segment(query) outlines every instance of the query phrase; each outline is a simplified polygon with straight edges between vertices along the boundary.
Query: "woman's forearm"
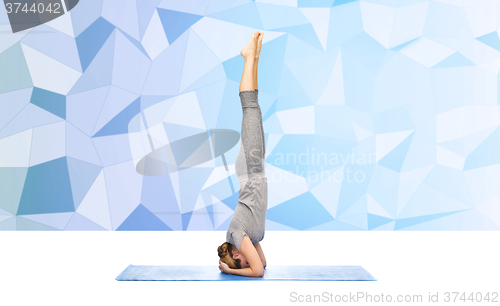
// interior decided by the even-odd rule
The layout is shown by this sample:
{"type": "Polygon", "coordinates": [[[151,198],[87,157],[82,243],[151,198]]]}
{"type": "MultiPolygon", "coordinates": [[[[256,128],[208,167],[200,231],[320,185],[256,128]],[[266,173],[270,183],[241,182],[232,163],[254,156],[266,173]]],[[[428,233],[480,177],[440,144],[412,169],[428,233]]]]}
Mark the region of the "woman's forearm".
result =
{"type": "Polygon", "coordinates": [[[259,242],[255,244],[254,245],[254,246],[256,249],[258,253],[264,268],[265,268],[266,264],[266,260],[261,246],[259,242]]]}
{"type": "Polygon", "coordinates": [[[240,269],[230,269],[230,274],[243,276],[254,277],[261,277],[265,274],[262,272],[263,273],[259,273],[255,271],[250,268],[244,268],[240,269]]]}

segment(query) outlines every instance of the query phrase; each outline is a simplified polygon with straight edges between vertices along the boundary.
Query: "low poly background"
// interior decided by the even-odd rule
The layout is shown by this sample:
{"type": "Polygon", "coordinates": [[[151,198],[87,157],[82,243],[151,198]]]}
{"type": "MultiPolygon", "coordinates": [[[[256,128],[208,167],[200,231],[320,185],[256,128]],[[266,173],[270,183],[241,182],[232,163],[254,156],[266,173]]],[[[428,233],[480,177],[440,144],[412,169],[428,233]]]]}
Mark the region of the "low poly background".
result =
{"type": "Polygon", "coordinates": [[[136,170],[141,159],[155,150],[167,159],[169,144],[205,134],[201,146],[185,145],[177,154],[187,159],[206,155],[210,129],[226,129],[241,132],[242,113],[238,92],[244,60],[239,53],[255,30],[265,32],[258,70],[259,101],[263,115],[269,195],[266,230],[500,230],[500,98],[497,93],[500,64],[500,7],[497,0],[328,0],[240,1],[82,0],[71,11],[47,23],[13,34],[5,8],[0,11],[0,230],[227,230],[238,198],[238,180],[234,172],[234,162],[239,149],[239,142],[221,156],[213,156],[203,163],[172,172],[160,160],[165,175],[143,175],[136,170]]]}

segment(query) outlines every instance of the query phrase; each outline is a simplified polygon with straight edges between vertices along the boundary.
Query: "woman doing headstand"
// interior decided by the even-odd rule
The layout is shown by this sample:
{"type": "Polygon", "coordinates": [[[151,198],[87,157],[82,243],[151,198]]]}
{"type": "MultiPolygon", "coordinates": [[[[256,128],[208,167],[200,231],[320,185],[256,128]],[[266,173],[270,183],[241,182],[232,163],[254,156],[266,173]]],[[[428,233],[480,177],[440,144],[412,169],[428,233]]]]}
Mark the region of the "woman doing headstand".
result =
{"type": "Polygon", "coordinates": [[[241,132],[241,141],[240,150],[235,161],[235,171],[240,182],[240,188],[238,202],[226,234],[226,241],[218,247],[219,263],[219,268],[223,273],[257,277],[263,276],[266,260],[259,242],[264,238],[268,191],[267,186],[267,179],[264,168],[265,156],[265,142],[261,111],[258,101],[257,68],[262,42],[263,33],[256,31],[241,52],[245,62],[239,89],[239,95],[243,112],[241,132]]]}

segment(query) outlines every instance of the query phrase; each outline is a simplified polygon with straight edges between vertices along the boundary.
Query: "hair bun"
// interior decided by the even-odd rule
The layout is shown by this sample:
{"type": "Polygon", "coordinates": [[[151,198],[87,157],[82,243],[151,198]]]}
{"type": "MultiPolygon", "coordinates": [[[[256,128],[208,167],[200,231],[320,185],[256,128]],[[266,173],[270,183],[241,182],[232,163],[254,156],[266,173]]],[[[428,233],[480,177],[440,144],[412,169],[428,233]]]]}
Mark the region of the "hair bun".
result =
{"type": "Polygon", "coordinates": [[[230,243],[226,241],[217,248],[218,254],[222,262],[226,263],[231,269],[240,269],[241,267],[241,263],[240,259],[233,259],[233,254],[232,249],[233,251],[233,245],[230,243]]]}
{"type": "Polygon", "coordinates": [[[223,243],[222,245],[218,247],[217,252],[218,250],[218,255],[221,259],[222,258],[226,256],[228,252],[227,247],[227,243],[223,243]]]}

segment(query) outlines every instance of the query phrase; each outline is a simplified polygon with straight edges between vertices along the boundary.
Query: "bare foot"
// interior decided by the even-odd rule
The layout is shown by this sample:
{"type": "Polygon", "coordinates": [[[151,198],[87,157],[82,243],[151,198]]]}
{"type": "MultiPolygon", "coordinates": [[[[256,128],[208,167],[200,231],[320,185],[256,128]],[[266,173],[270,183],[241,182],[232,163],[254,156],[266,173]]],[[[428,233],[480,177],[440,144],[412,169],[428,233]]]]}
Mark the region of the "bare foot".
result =
{"type": "Polygon", "coordinates": [[[252,36],[246,46],[242,49],[240,53],[245,59],[250,58],[254,58],[256,53],[257,45],[257,39],[259,35],[259,33],[260,32],[256,31],[252,34],[252,36]]]}
{"type": "Polygon", "coordinates": [[[264,32],[260,32],[257,40],[257,46],[256,50],[255,59],[258,60],[259,58],[260,53],[261,49],[262,43],[264,32]]]}

